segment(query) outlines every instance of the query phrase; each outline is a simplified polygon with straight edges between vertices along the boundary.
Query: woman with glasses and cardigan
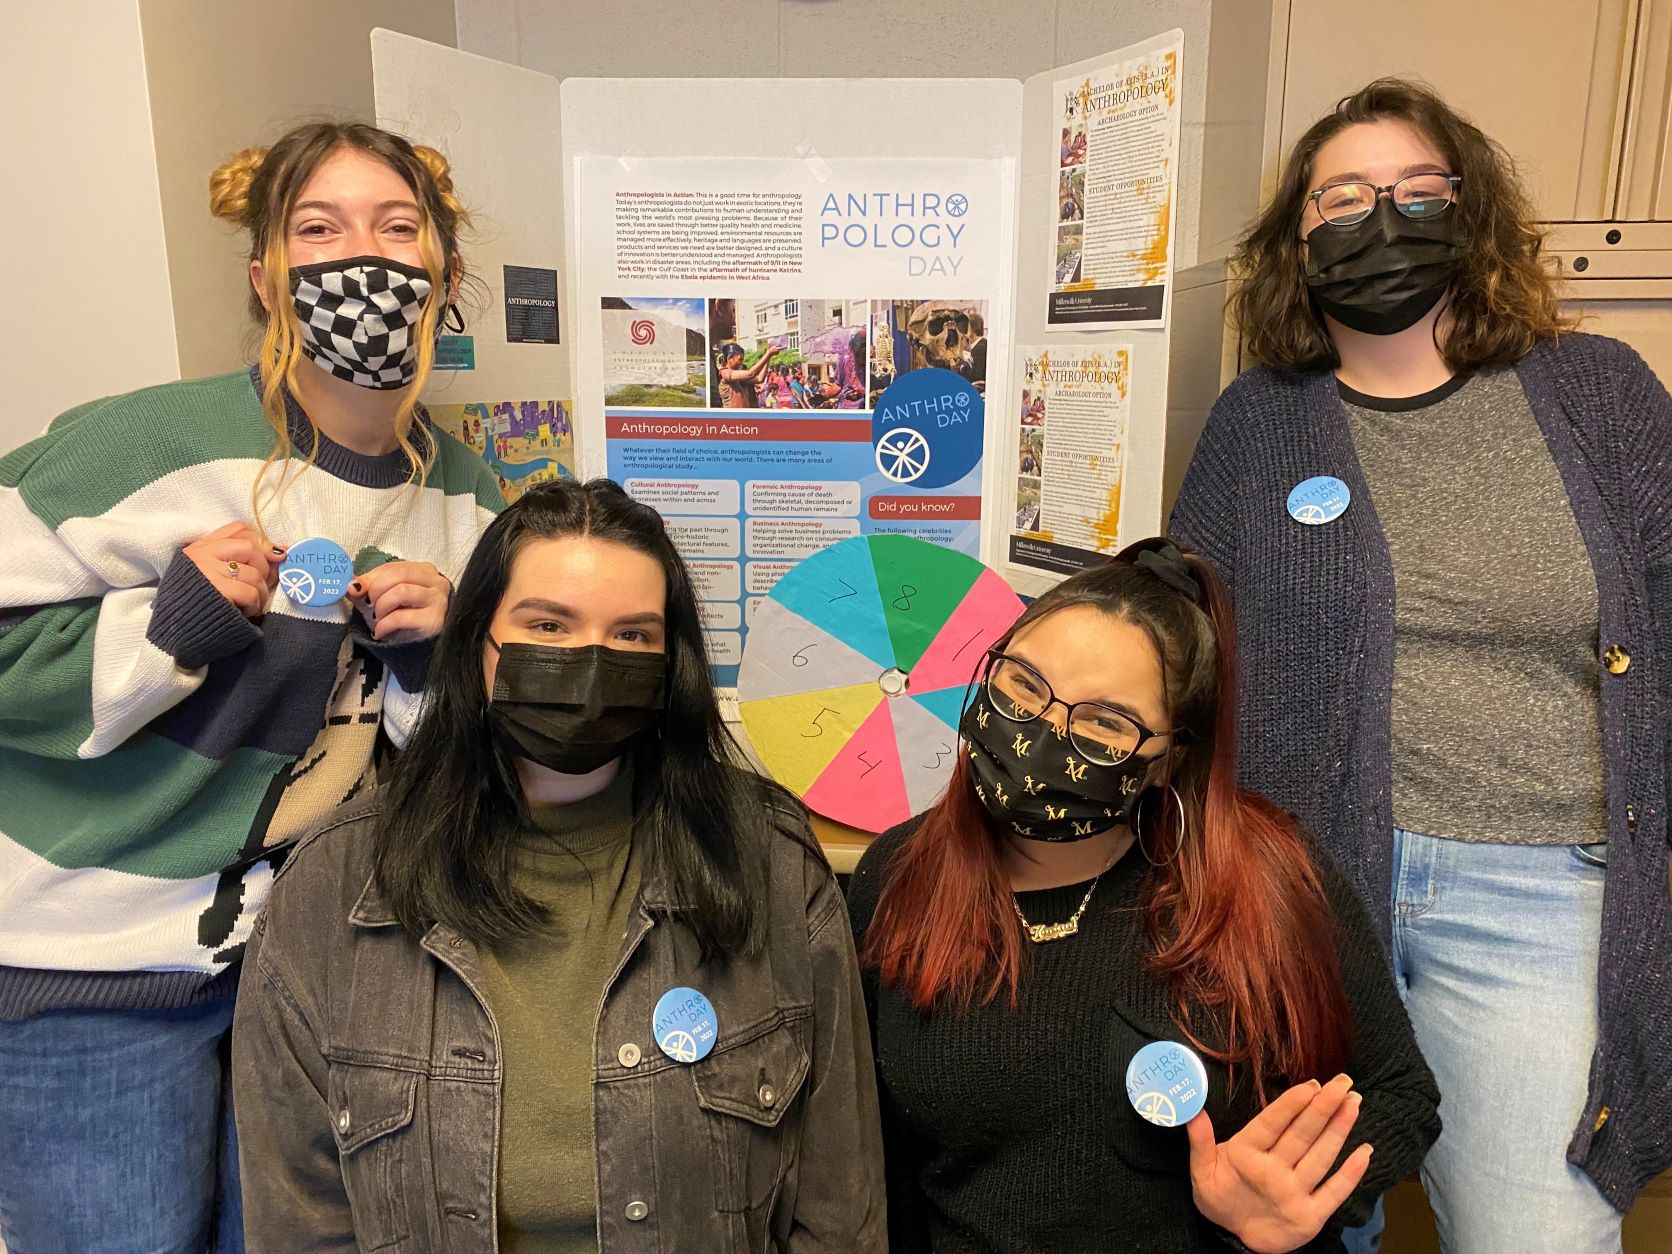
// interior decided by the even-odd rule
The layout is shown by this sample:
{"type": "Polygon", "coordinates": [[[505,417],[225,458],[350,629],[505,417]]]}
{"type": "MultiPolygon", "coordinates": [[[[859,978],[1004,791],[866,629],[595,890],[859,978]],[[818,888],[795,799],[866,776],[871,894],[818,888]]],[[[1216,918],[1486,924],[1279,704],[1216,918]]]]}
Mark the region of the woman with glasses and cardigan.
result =
{"type": "Polygon", "coordinates": [[[962,716],[964,752],[945,794],[929,811],[879,838],[861,859],[848,895],[869,1005],[883,1113],[890,1239],[894,1254],[1043,1254],[1338,1250],[1341,1225],[1364,1221],[1381,1190],[1414,1170],[1438,1131],[1437,1091],[1417,1049],[1371,922],[1350,885],[1275,806],[1235,786],[1236,655],[1226,595],[1209,565],[1161,541],[1147,541],[1043,594],[995,645],[962,716]],[[1136,1056],[1165,1042],[1192,1051],[1205,1065],[1205,1110],[1127,1086],[1136,1056]]]}
{"type": "Polygon", "coordinates": [[[1427,89],[1384,79],[1347,98],[1303,135],[1288,158],[1275,197],[1243,242],[1234,317],[1259,368],[1240,377],[1216,404],[1183,485],[1171,526],[1217,567],[1234,597],[1242,658],[1242,781],[1295,813],[1343,866],[1369,903],[1444,1102],[1445,1130],[1423,1171],[1445,1249],[1470,1254],[1618,1252],[1622,1211],[1672,1159],[1672,926],[1668,917],[1666,688],[1672,660],[1672,402],[1647,365],[1624,343],[1573,332],[1562,318],[1531,207],[1505,152],[1427,89]]]}

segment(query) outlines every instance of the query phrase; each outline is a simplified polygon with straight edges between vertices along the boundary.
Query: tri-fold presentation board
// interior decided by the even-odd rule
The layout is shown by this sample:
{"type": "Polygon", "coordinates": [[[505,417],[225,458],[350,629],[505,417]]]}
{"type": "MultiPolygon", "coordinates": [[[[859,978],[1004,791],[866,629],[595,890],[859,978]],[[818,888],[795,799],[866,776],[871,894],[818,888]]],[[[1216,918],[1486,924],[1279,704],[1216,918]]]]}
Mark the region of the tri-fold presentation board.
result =
{"type": "Polygon", "coordinates": [[[950,772],[963,684],[1025,596],[1160,528],[1177,213],[1183,41],[1179,31],[1028,80],[557,79],[380,30],[372,38],[378,122],[449,156],[458,194],[472,211],[466,327],[443,338],[430,411],[493,464],[509,499],[551,477],[608,475],[663,515],[692,572],[727,717],[742,717],[765,763],[828,821],[815,825],[834,866],[850,871],[867,836],[936,795],[950,772]],[[756,616],[766,637],[744,658],[756,616]]]}
{"type": "Polygon", "coordinates": [[[752,617],[785,569],[829,544],[855,535],[913,535],[981,559],[1028,596],[1130,541],[1159,531],[1180,155],[1182,32],[1018,80],[557,79],[381,29],[372,39],[378,121],[449,156],[459,196],[472,211],[465,333],[445,337],[431,409],[493,463],[509,496],[552,476],[608,474],[665,515],[699,582],[718,679],[734,683],[752,617]]]}

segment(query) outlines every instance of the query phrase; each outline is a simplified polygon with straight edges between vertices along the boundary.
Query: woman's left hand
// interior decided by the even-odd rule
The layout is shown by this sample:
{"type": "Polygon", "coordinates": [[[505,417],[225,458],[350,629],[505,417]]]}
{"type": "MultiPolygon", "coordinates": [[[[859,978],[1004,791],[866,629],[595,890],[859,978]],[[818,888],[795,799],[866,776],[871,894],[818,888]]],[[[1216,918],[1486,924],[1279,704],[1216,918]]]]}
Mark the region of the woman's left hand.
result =
{"type": "Polygon", "coordinates": [[[377,641],[394,644],[411,643],[431,638],[438,633],[444,620],[452,585],[432,563],[392,560],[362,574],[349,585],[349,596],[377,641]]]}
{"type": "Polygon", "coordinates": [[[1196,1207],[1208,1220],[1229,1231],[1256,1254],[1283,1254],[1309,1242],[1348,1198],[1368,1168],[1373,1147],[1362,1144],[1331,1177],[1325,1180],[1357,1117],[1361,1100],[1345,1075],[1322,1087],[1315,1080],[1288,1090],[1226,1142],[1217,1143],[1206,1111],[1188,1122],[1191,1180],[1196,1207]]]}

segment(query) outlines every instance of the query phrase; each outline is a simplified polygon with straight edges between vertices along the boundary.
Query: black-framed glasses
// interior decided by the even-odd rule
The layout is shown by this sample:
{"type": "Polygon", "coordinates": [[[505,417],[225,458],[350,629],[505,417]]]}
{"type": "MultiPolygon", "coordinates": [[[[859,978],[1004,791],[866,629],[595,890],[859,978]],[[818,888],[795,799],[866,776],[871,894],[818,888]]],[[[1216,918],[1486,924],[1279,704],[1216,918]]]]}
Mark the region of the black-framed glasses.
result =
{"type": "Polygon", "coordinates": [[[1388,195],[1396,210],[1405,217],[1420,221],[1434,218],[1445,212],[1454,201],[1462,176],[1430,172],[1409,175],[1385,187],[1362,181],[1344,181],[1328,184],[1308,194],[1323,221],[1334,226],[1352,226],[1370,217],[1383,193],[1388,195]]]}
{"type": "Polygon", "coordinates": [[[1040,718],[1054,705],[1062,705],[1066,713],[1064,731],[1078,753],[1089,762],[1100,765],[1117,765],[1134,755],[1146,742],[1172,733],[1153,731],[1129,715],[1099,702],[1086,701],[1069,704],[1057,699],[1045,678],[1025,663],[999,651],[990,651],[983,685],[990,704],[1003,719],[1024,724],[1040,718]]]}

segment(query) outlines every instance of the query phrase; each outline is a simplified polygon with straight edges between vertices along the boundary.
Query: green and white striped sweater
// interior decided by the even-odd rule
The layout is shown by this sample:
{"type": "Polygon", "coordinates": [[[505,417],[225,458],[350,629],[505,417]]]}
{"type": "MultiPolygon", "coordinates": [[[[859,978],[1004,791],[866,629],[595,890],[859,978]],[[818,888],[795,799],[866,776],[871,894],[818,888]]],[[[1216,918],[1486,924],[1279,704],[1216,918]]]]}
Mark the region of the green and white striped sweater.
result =
{"type": "MultiPolygon", "coordinates": [[[[276,590],[261,620],[245,619],[180,551],[225,523],[250,519],[252,484],[273,444],[252,373],[170,384],[84,405],[58,418],[45,435],[0,459],[0,1019],[79,1006],[155,1008],[188,1004],[229,987],[242,946],[270,885],[272,853],[367,783],[379,726],[402,744],[416,715],[429,646],[375,643],[346,601],[315,608],[295,605],[276,590]]],[[[365,457],[322,438],[311,467],[298,455],[285,468],[286,491],[262,512],[266,533],[283,544],[323,535],[344,546],[361,572],[389,560],[427,561],[456,580],[484,526],[504,504],[491,472],[471,450],[424,423],[437,452],[424,485],[411,487],[405,454],[365,457]]],[[[292,404],[290,428],[302,454],[311,446],[311,427],[292,404]]]]}

